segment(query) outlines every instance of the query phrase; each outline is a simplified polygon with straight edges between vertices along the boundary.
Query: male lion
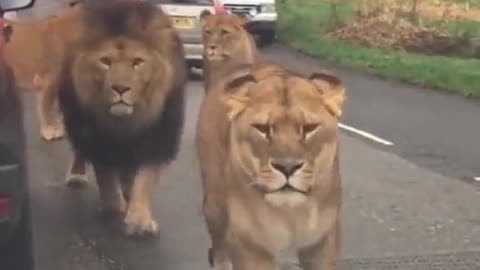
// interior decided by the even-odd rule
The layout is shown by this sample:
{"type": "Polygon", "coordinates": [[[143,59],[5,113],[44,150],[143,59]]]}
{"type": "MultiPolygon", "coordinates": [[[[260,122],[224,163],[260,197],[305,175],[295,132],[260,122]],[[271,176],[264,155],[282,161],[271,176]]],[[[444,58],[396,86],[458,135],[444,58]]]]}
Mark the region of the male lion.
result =
{"type": "Polygon", "coordinates": [[[48,141],[63,137],[64,131],[57,105],[56,94],[57,89],[54,83],[59,72],[64,51],[68,45],[76,36],[81,5],[77,5],[82,1],[70,2],[70,7],[54,15],[41,20],[25,21],[17,21],[5,20],[7,25],[3,33],[7,41],[5,49],[6,53],[6,58],[11,65],[20,86],[24,88],[34,88],[37,92],[37,110],[40,122],[40,132],[42,137],[48,141]]]}
{"type": "Polygon", "coordinates": [[[257,48],[254,39],[244,28],[247,20],[236,15],[228,14],[213,15],[207,12],[201,15],[202,35],[204,49],[203,53],[204,65],[203,64],[205,87],[205,91],[208,91],[210,84],[215,81],[221,78],[237,65],[254,63],[258,57],[257,48]]]}
{"type": "Polygon", "coordinates": [[[337,125],[345,98],[343,83],[335,76],[324,72],[312,74],[308,79],[276,66],[269,65],[241,66],[214,87],[202,104],[197,131],[197,146],[202,174],[204,195],[204,211],[212,244],[210,252],[210,262],[216,269],[259,270],[277,269],[275,263],[281,252],[292,251],[298,254],[302,267],[307,270],[333,269],[333,261],[337,253],[341,188],[338,158],[338,143],[337,125]]]}
{"type": "Polygon", "coordinates": [[[166,15],[152,3],[140,1],[93,1],[85,4],[85,10],[81,26],[80,37],[72,48],[67,52],[59,85],[60,89],[58,97],[68,137],[74,149],[75,155],[67,184],[83,184],[86,179],[84,161],[90,162],[93,166],[102,202],[102,209],[109,213],[122,214],[126,212],[124,220],[127,234],[156,234],[158,230],[157,222],[152,218],[149,202],[150,195],[160,173],[165,166],[177,156],[184,119],[184,88],[187,77],[187,71],[183,48],[179,38],[166,15]]]}

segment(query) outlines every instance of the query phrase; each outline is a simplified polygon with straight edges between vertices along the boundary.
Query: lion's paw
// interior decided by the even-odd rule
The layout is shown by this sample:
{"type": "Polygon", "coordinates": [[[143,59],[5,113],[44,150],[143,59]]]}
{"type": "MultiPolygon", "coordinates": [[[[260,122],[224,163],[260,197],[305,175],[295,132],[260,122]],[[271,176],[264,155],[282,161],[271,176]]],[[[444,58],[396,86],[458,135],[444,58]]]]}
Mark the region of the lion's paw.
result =
{"type": "Polygon", "coordinates": [[[126,216],[124,221],[126,226],[126,234],[130,236],[139,235],[139,236],[146,235],[157,235],[159,230],[157,222],[152,218],[151,214],[146,211],[133,211],[129,210],[126,216]]]}
{"type": "Polygon", "coordinates": [[[41,137],[47,141],[52,141],[64,137],[65,131],[63,124],[57,124],[55,125],[43,125],[41,128],[41,137]]]}
{"type": "Polygon", "coordinates": [[[123,207],[120,203],[119,205],[102,205],[98,210],[99,214],[103,217],[108,218],[112,218],[123,217],[125,213],[126,209],[126,208],[123,204],[123,207]]]}
{"type": "Polygon", "coordinates": [[[66,185],[71,188],[85,188],[87,187],[89,183],[88,176],[85,174],[68,174],[66,178],[66,185]]]}

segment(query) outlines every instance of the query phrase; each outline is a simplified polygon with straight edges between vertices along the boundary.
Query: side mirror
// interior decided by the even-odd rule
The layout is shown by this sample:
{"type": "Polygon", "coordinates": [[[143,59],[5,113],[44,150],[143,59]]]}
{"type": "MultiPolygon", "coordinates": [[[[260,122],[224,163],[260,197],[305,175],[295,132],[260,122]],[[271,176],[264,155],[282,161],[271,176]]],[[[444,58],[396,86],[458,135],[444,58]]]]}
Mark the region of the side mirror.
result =
{"type": "Polygon", "coordinates": [[[13,11],[30,7],[34,2],[34,0],[0,0],[0,11],[4,12],[13,11]]]}

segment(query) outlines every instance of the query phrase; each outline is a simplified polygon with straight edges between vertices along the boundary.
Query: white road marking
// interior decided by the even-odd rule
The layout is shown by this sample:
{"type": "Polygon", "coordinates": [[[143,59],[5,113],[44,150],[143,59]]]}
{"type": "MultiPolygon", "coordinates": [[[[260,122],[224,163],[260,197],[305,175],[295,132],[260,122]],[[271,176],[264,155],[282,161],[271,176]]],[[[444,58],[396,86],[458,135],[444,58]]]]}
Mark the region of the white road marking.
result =
{"type": "Polygon", "coordinates": [[[474,180],[480,182],[480,177],[474,177],[474,180]]]}
{"type": "Polygon", "coordinates": [[[390,146],[394,145],[394,143],[378,137],[372,134],[365,131],[360,130],[350,126],[340,123],[339,122],[339,127],[346,130],[354,133],[371,140],[381,144],[390,146]]]}

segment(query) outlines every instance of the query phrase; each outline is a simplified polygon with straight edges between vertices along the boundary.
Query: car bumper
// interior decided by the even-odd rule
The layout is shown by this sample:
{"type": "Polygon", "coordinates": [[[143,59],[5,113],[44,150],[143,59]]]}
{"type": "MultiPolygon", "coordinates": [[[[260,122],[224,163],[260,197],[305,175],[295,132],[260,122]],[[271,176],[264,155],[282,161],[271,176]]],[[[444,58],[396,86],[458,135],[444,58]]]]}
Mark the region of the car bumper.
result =
{"type": "Polygon", "coordinates": [[[188,44],[183,44],[184,49],[185,53],[185,56],[187,60],[202,60],[203,58],[203,44],[190,44],[186,43],[188,44]]]}
{"type": "Polygon", "coordinates": [[[261,13],[257,15],[256,15],[253,17],[248,17],[249,20],[253,22],[276,22],[277,20],[277,13],[261,13]]]}

